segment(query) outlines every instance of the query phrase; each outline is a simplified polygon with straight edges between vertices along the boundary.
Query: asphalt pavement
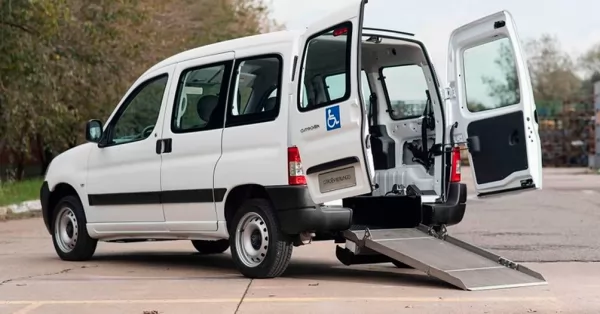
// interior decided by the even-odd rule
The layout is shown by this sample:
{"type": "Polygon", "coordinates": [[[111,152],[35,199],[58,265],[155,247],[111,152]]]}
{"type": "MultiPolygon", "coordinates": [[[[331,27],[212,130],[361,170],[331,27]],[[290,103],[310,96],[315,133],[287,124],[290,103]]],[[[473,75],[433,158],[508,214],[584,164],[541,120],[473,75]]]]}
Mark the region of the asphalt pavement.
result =
{"type": "MultiPolygon", "coordinates": [[[[124,244],[100,243],[94,259],[84,263],[71,263],[58,260],[41,218],[0,223],[0,313],[138,313],[142,314],[175,313],[600,313],[600,236],[600,229],[595,226],[600,220],[600,175],[585,175],[581,169],[546,169],[543,191],[482,200],[475,199],[472,189],[466,215],[462,223],[449,229],[449,233],[463,240],[491,250],[510,259],[521,262],[544,275],[549,283],[545,286],[475,292],[461,291],[415,270],[395,268],[391,263],[347,267],[338,262],[334,253],[335,244],[329,242],[317,243],[295,249],[290,267],[282,277],[269,280],[250,280],[241,276],[234,267],[228,252],[213,257],[197,254],[189,241],[124,244]]],[[[465,167],[464,181],[470,180],[465,167]]]]}

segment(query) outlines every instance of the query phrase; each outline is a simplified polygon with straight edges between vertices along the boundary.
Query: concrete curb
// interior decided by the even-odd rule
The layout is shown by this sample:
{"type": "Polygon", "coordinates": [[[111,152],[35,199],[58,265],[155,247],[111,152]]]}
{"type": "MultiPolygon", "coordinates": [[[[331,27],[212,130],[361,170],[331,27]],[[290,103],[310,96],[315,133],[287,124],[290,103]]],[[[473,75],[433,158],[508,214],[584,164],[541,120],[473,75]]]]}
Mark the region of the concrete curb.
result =
{"type": "Polygon", "coordinates": [[[2,207],[0,207],[0,219],[4,218],[8,215],[13,214],[19,214],[39,212],[41,211],[41,202],[38,200],[30,200],[32,201],[21,202],[23,203],[14,204],[2,207]]]}

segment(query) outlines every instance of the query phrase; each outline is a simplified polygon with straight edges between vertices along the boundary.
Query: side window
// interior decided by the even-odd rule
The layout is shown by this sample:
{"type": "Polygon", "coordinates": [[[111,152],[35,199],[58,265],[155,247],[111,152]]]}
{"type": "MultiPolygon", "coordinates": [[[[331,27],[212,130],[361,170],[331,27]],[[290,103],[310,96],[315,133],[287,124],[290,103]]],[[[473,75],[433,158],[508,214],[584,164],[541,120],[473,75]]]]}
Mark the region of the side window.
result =
{"type": "Polygon", "coordinates": [[[514,105],[520,103],[520,91],[516,65],[512,46],[508,38],[503,38],[482,45],[464,50],[464,67],[467,102],[467,108],[472,112],[484,111],[514,105]]]}
{"type": "Polygon", "coordinates": [[[224,63],[185,70],[181,75],[178,84],[174,107],[173,116],[171,123],[171,128],[174,133],[181,133],[220,128],[223,126],[224,111],[222,110],[225,99],[228,78],[231,66],[224,63]]]}
{"type": "Polygon", "coordinates": [[[131,98],[125,103],[122,111],[113,125],[111,134],[109,144],[121,144],[143,140],[149,137],[152,133],[160,112],[162,101],[168,80],[168,75],[163,75],[152,79],[142,84],[137,90],[133,92],[131,98]]]}
{"type": "Polygon", "coordinates": [[[282,58],[278,55],[271,55],[267,56],[254,57],[242,60],[236,61],[236,71],[234,71],[237,75],[233,83],[232,94],[230,95],[228,115],[226,125],[231,126],[270,121],[275,119],[279,113],[280,101],[279,88],[281,84],[282,74],[282,58]]]}
{"type": "Polygon", "coordinates": [[[315,36],[308,41],[305,54],[305,64],[302,74],[303,84],[300,84],[301,88],[300,95],[302,95],[298,101],[300,111],[306,111],[326,106],[330,104],[343,101],[349,97],[350,93],[350,57],[352,27],[352,23],[345,23],[315,36]],[[316,87],[311,88],[314,92],[307,95],[306,90],[306,86],[318,86],[320,81],[324,80],[324,76],[332,73],[338,73],[340,78],[335,78],[335,88],[328,98],[327,91],[316,87]]]}
{"type": "Polygon", "coordinates": [[[414,118],[422,116],[427,103],[427,93],[428,87],[425,75],[422,68],[418,65],[414,64],[412,65],[407,65],[383,68],[381,71],[382,80],[388,104],[390,108],[390,117],[395,120],[414,118]]]}

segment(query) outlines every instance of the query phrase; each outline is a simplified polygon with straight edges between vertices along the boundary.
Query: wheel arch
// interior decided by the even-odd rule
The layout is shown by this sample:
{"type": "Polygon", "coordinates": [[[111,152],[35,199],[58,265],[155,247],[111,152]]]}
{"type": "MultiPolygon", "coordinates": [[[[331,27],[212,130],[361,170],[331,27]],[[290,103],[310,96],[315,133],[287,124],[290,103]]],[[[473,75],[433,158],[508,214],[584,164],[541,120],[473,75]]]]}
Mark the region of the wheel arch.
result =
{"type": "MultiPolygon", "coordinates": [[[[44,221],[48,232],[52,233],[52,223],[51,223],[55,208],[59,201],[63,198],[67,196],[74,196],[78,198],[83,206],[83,202],[78,192],[70,183],[61,182],[53,186],[51,191],[48,187],[48,194],[46,197],[42,196],[42,207],[44,221]]],[[[45,193],[42,190],[42,195],[45,193]]],[[[84,211],[85,213],[85,206],[84,211]]]]}
{"type": "Polygon", "coordinates": [[[271,198],[266,188],[259,184],[243,184],[235,187],[227,194],[225,198],[224,211],[224,215],[226,223],[228,230],[230,229],[230,224],[235,214],[240,207],[246,200],[254,198],[259,198],[264,199],[268,201],[272,204],[271,198]]]}

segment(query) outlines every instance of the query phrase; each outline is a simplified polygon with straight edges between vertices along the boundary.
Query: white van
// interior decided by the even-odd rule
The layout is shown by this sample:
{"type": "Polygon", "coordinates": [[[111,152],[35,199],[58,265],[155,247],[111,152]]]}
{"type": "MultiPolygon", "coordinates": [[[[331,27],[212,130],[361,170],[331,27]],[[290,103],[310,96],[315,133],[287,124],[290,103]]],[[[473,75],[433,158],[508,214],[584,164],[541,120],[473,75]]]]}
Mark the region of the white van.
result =
{"type": "Polygon", "coordinates": [[[87,142],[53,159],[41,190],[45,225],[52,236],[57,253],[63,260],[89,260],[94,253],[97,241],[190,240],[200,253],[220,253],[230,249],[241,274],[258,279],[282,275],[289,262],[293,247],[314,240],[348,241],[347,230],[407,229],[426,226],[437,232],[462,220],[465,210],[467,189],[460,181],[460,145],[468,145],[476,192],[481,196],[542,188],[541,156],[536,111],[526,62],[510,13],[498,12],[454,30],[449,43],[447,84],[441,85],[423,43],[410,33],[363,27],[364,0],[351,0],[348,7],[308,27],[304,32],[283,31],[226,41],[186,51],[154,65],[134,83],[105,124],[97,120],[87,122],[87,142]],[[344,206],[324,205],[340,199],[344,206]]]}

